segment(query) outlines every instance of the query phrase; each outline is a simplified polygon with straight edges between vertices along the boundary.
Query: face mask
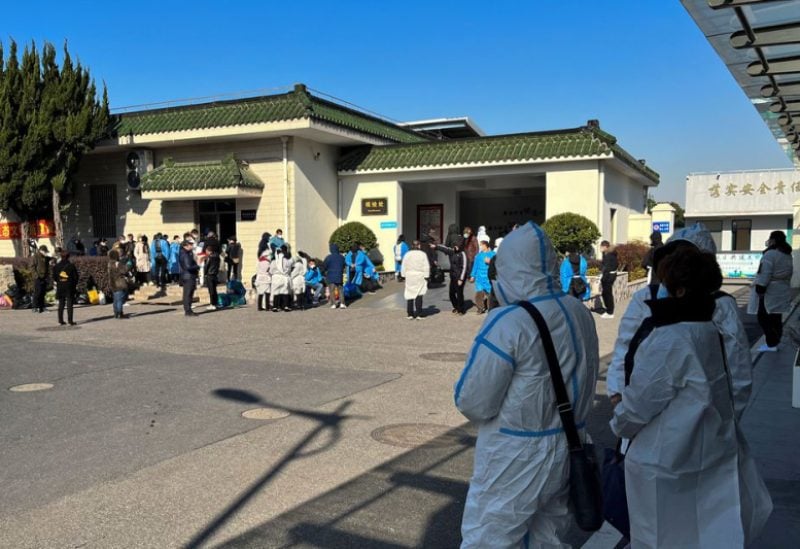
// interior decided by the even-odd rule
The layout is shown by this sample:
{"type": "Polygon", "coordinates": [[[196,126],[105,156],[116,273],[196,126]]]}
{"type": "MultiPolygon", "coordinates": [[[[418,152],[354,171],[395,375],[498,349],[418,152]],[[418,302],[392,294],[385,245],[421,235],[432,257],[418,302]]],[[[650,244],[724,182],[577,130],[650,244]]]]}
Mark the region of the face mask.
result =
{"type": "Polygon", "coordinates": [[[663,299],[669,297],[669,293],[665,286],[662,284],[660,284],[658,290],[657,294],[656,299],[663,299]]]}
{"type": "Polygon", "coordinates": [[[471,233],[464,233],[463,236],[465,238],[469,238],[470,234],[471,233]]]}

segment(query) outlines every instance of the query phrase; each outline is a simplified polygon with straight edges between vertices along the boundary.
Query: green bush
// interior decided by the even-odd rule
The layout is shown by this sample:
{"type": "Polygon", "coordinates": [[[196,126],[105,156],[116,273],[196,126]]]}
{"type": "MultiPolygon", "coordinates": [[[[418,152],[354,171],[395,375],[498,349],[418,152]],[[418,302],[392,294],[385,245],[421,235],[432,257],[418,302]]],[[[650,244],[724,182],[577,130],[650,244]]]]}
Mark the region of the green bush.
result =
{"type": "Polygon", "coordinates": [[[589,276],[597,276],[601,275],[601,269],[598,267],[589,267],[588,269],[587,267],[586,275],[589,276]]]}
{"type": "Polygon", "coordinates": [[[373,248],[377,241],[376,235],[367,227],[362,223],[353,221],[346,223],[334,231],[328,242],[336,244],[342,253],[346,253],[354,243],[363,244],[368,251],[373,248]]]}
{"type": "MultiPolygon", "coordinates": [[[[107,295],[111,295],[110,285],[107,272],[108,257],[76,256],[69,259],[75,265],[79,273],[78,292],[82,293],[86,291],[90,279],[94,281],[95,286],[107,295]]],[[[9,264],[13,266],[16,285],[27,294],[33,294],[34,280],[35,274],[33,268],[33,260],[29,258],[0,258],[0,264],[9,264]]],[[[49,286],[53,284],[52,279],[47,282],[49,286]]],[[[4,292],[8,288],[1,288],[0,292],[4,292]]]]}
{"type": "Polygon", "coordinates": [[[563,254],[570,251],[585,253],[590,251],[592,245],[600,236],[600,232],[594,223],[586,217],[569,212],[565,212],[551,217],[541,226],[548,236],[556,249],[563,254]]]}
{"type": "Polygon", "coordinates": [[[647,270],[641,267],[638,267],[629,272],[629,276],[628,281],[631,282],[647,278],[647,270]]]}

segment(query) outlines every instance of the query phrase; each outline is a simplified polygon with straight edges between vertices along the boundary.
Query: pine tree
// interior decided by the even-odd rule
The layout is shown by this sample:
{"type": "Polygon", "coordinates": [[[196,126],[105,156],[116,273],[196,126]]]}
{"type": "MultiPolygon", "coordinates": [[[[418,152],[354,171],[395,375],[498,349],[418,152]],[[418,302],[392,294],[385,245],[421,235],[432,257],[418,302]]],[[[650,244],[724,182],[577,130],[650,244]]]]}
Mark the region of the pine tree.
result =
{"type": "Polygon", "coordinates": [[[25,47],[20,64],[17,58],[17,45],[12,41],[9,48],[8,61],[4,62],[0,43],[0,210],[13,210],[22,220],[23,255],[28,253],[29,222],[39,217],[53,215],[58,245],[63,245],[61,197],[71,192],[80,159],[101,139],[109,135],[110,121],[107,93],[104,85],[102,100],[97,100],[97,90],[88,70],[73,62],[65,43],[61,68],[56,61],[56,49],[46,42],[40,55],[34,43],[25,47]]]}

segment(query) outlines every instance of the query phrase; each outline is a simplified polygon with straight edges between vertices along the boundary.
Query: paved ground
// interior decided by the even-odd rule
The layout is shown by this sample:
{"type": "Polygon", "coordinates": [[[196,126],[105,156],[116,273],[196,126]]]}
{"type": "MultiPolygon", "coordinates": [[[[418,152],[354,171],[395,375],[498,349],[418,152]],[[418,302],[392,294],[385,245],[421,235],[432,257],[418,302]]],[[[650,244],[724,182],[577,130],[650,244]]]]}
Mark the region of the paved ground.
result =
{"type": "MultiPolygon", "coordinates": [[[[5,547],[454,547],[458,545],[460,516],[472,464],[474,431],[452,406],[452,386],[461,369],[466,352],[483,316],[451,316],[444,288],[425,297],[433,315],[424,321],[408,322],[392,281],[383,292],[367,297],[346,311],[318,309],[301,313],[258,313],[253,307],[209,313],[187,320],[176,308],[132,304],[130,321],[114,321],[109,306],[78,309],[78,328],[55,328],[55,314],[35,315],[28,312],[0,312],[0,415],[0,546],[5,547]],[[54,384],[49,391],[18,393],[4,389],[33,381],[54,384]],[[241,413],[262,407],[268,419],[245,419],[241,413]]],[[[797,451],[798,416],[785,413],[789,350],[759,361],[757,399],[746,419],[748,429],[761,433],[752,441],[776,499],[773,529],[798,534],[797,471],[789,466],[797,451]],[[777,453],[779,436],[795,444],[791,452],[777,453]]],[[[601,446],[613,442],[607,424],[610,409],[601,380],[589,431],[601,446]]],[[[611,350],[624,303],[615,321],[597,321],[602,356],[611,350]]],[[[614,547],[614,535],[589,539],[597,547],[614,547]]],[[[568,541],[578,547],[587,543],[588,536],[575,530],[568,541]]],[[[782,547],[778,538],[762,542],[761,547],[782,547]]]]}

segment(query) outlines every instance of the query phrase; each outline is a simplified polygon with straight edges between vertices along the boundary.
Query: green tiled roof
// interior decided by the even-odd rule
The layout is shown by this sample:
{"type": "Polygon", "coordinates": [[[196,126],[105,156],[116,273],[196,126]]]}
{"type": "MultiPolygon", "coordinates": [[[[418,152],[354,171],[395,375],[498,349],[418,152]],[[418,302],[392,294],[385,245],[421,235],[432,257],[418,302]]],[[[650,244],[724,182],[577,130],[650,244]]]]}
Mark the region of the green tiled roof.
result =
{"type": "Polygon", "coordinates": [[[181,163],[175,163],[168,159],[160,166],[142,177],[141,184],[141,190],[145,192],[162,191],[176,191],[239,188],[264,189],[264,183],[251,171],[247,165],[230,156],[220,161],[181,163]]]}
{"type": "Polygon", "coordinates": [[[635,159],[618,145],[615,137],[595,127],[583,127],[558,131],[504,135],[400,145],[359,147],[341,159],[338,166],[341,172],[396,170],[425,167],[478,164],[490,162],[517,161],[531,161],[555,158],[600,156],[611,154],[657,183],[659,179],[658,174],[635,159]]]}
{"type": "Polygon", "coordinates": [[[378,118],[311,95],[303,85],[297,85],[292,92],[276,95],[128,113],[118,115],[115,130],[117,135],[126,135],[132,133],[136,135],[214,128],[218,127],[308,119],[334,124],[348,129],[400,143],[425,142],[427,138],[413,131],[378,118]]]}

